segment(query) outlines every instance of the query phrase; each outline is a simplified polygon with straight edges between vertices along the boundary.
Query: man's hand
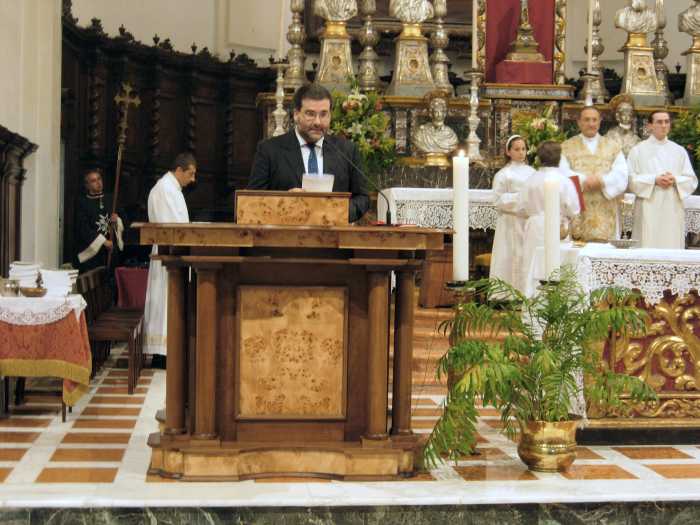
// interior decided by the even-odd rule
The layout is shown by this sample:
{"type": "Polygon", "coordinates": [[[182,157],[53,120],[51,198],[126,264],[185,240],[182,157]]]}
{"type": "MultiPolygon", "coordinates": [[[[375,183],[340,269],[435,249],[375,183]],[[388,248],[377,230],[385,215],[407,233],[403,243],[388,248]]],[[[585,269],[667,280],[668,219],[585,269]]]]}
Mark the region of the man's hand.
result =
{"type": "Polygon", "coordinates": [[[292,188],[287,191],[291,192],[303,192],[306,190],[296,187],[298,188],[292,188]]]}
{"type": "Polygon", "coordinates": [[[666,172],[656,177],[655,183],[662,188],[667,188],[673,186],[675,182],[675,178],[670,172],[666,172]]]}
{"type": "Polygon", "coordinates": [[[111,251],[113,248],[113,242],[109,240],[106,240],[103,245],[108,251],[111,251]]]}
{"type": "Polygon", "coordinates": [[[111,217],[110,218],[111,223],[116,225],[118,221],[119,217],[116,213],[112,213],[111,217]]]}
{"type": "Polygon", "coordinates": [[[586,176],[583,185],[583,191],[597,191],[603,189],[603,181],[601,175],[596,174],[586,176]]]}

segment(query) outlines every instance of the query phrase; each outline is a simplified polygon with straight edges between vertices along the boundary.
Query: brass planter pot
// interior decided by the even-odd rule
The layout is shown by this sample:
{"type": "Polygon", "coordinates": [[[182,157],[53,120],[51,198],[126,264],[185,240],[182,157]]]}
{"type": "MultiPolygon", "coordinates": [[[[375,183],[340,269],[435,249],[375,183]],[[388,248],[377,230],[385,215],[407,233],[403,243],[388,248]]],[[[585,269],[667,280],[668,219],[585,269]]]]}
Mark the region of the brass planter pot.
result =
{"type": "Polygon", "coordinates": [[[517,450],[520,458],[527,465],[530,470],[545,472],[558,472],[566,470],[576,458],[576,443],[575,439],[578,419],[557,422],[531,421],[521,425],[522,436],[517,450]]]}

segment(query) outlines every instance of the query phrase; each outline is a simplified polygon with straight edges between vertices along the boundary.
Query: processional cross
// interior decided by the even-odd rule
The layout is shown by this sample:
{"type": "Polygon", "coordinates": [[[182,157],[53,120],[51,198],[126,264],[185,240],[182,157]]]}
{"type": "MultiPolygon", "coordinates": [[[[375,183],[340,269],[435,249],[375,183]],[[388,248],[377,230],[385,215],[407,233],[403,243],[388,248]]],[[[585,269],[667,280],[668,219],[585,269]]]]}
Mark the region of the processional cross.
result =
{"type": "MultiPolygon", "coordinates": [[[[116,213],[122,164],[123,151],[126,140],[126,134],[128,127],[128,111],[130,106],[138,107],[141,102],[139,96],[134,94],[132,86],[127,82],[122,82],[122,90],[113,98],[120,111],[120,116],[118,126],[118,130],[117,143],[118,147],[117,152],[117,160],[111,214],[116,213]]],[[[109,268],[113,251],[109,251],[107,266],[109,268]]],[[[113,240],[116,237],[111,236],[113,240]]]]}

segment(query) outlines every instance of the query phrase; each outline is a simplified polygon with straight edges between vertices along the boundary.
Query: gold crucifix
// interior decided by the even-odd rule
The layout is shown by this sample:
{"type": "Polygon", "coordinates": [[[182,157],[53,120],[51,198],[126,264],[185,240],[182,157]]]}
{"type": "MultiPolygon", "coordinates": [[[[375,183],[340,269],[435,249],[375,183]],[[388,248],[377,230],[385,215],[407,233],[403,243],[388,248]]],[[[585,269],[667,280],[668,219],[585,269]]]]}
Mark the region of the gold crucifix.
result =
{"type": "Polygon", "coordinates": [[[118,145],[124,145],[126,138],[126,131],[128,127],[128,109],[130,105],[139,106],[141,101],[138,95],[133,94],[133,88],[128,82],[122,82],[122,90],[113,98],[121,111],[121,117],[118,126],[119,131],[118,138],[118,145]]]}

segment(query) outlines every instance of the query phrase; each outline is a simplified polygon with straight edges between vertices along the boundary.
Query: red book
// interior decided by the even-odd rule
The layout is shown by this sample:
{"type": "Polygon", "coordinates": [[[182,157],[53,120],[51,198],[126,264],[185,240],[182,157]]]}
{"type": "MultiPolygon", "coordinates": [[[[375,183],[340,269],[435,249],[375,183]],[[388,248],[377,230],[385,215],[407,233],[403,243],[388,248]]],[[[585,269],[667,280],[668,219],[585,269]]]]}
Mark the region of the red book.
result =
{"type": "Polygon", "coordinates": [[[573,175],[569,177],[573,184],[576,190],[579,200],[581,214],[585,211],[585,203],[581,186],[579,177],[577,175],[573,175]]]}

